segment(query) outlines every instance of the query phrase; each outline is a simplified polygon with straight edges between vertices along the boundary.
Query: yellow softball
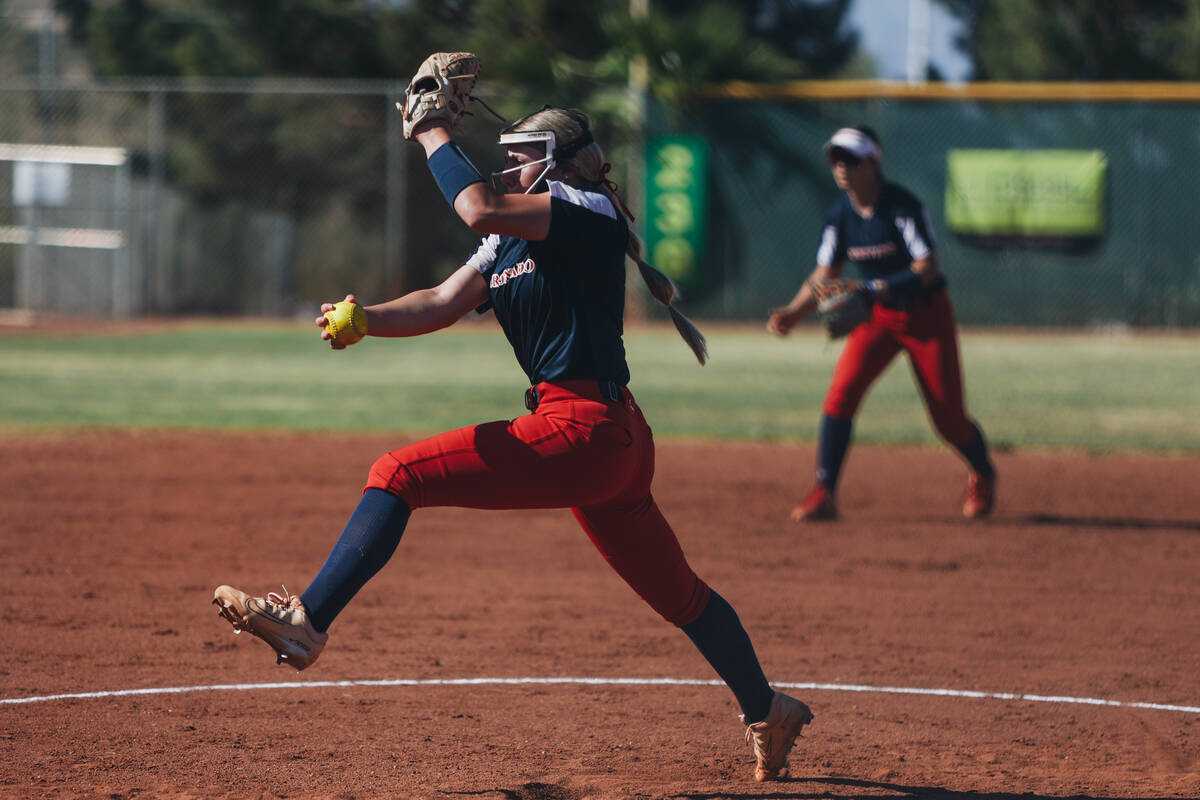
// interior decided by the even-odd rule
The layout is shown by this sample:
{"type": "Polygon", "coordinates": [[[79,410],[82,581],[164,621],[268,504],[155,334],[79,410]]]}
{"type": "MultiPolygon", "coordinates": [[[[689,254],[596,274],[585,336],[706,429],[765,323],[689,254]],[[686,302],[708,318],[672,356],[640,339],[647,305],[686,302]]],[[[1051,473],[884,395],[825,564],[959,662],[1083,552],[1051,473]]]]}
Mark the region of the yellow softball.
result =
{"type": "Polygon", "coordinates": [[[334,304],[334,308],[324,313],[328,322],[326,327],[335,343],[342,345],[351,345],[361,340],[367,334],[367,317],[361,306],[355,303],[342,301],[334,304]]]}

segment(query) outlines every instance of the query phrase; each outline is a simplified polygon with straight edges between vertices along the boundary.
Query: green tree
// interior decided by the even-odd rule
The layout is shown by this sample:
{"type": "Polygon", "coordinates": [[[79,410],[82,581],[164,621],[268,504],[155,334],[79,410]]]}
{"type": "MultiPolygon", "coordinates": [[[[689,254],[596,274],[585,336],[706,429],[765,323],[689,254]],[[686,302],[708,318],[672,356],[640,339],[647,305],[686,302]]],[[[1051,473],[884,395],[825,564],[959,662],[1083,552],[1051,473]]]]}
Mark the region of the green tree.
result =
{"type": "MultiPolygon", "coordinates": [[[[646,19],[632,20],[628,4],[586,0],[412,0],[404,5],[355,0],[208,0],[199,4],[191,0],[55,0],[75,42],[83,46],[99,76],[396,78],[410,74],[429,51],[452,49],[474,49],[486,65],[481,93],[500,90],[504,115],[515,116],[545,102],[583,106],[595,115],[602,134],[627,125],[629,63],[640,56],[649,65],[651,93],[669,109],[688,106],[706,84],[730,80],[763,81],[830,75],[853,56],[857,39],[841,29],[850,0],[710,0],[698,7],[678,0],[655,0],[646,19]]],[[[200,195],[233,195],[262,206],[303,214],[322,199],[322,187],[373,183],[351,178],[374,161],[361,151],[337,147],[343,117],[321,115],[320,103],[290,98],[227,95],[216,114],[208,97],[193,109],[182,99],[172,109],[172,140],[184,143],[174,150],[170,174],[200,195]],[[283,112],[304,105],[298,114],[283,112]]],[[[379,116],[361,115],[358,124],[376,126],[380,147],[384,134],[379,116]]],[[[351,203],[367,208],[380,199],[368,189],[351,203]]]]}
{"type": "MultiPolygon", "coordinates": [[[[182,0],[127,0],[103,5],[87,0],[57,0],[58,8],[69,17],[71,37],[84,46],[98,76],[123,76],[236,78],[270,76],[390,78],[407,68],[400,54],[413,49],[426,50],[434,44],[423,37],[424,27],[403,25],[399,13],[374,10],[354,0],[286,0],[246,3],[235,0],[211,0],[200,5],[182,0]]],[[[349,100],[329,106],[327,97],[239,94],[180,94],[170,99],[171,176],[198,196],[234,196],[259,206],[303,215],[326,197],[330,186],[378,186],[378,182],[355,178],[378,161],[375,154],[341,146],[346,125],[373,127],[378,135],[361,137],[383,147],[382,115],[357,113],[349,100]]],[[[365,194],[351,200],[357,206],[368,206],[379,201],[377,190],[364,189],[365,194]]]]}
{"type": "Polygon", "coordinates": [[[710,1],[699,5],[681,0],[658,0],[644,19],[633,20],[626,15],[608,17],[606,27],[613,42],[613,51],[626,61],[637,56],[646,58],[653,95],[666,106],[680,109],[697,101],[706,85],[729,81],[760,83],[794,79],[831,77],[847,66],[857,49],[857,34],[843,29],[850,0],[750,0],[738,3],[710,1]]]}
{"type": "Polygon", "coordinates": [[[974,61],[972,80],[1015,80],[1109,81],[1116,80],[1192,80],[1200,78],[1200,0],[937,0],[965,24],[965,32],[957,46],[974,61]]]}
{"type": "MultiPolygon", "coordinates": [[[[653,0],[646,18],[633,19],[627,1],[602,0],[252,0],[55,0],[73,38],[100,77],[388,79],[402,84],[430,51],[471,50],[480,55],[484,71],[477,93],[510,119],[550,102],[586,108],[618,171],[630,159],[630,63],[642,58],[649,68],[650,92],[669,109],[690,109],[706,85],[735,79],[756,82],[832,75],[849,63],[858,43],[842,26],[850,0],[708,0],[702,4],[653,0]]],[[[380,166],[385,163],[387,109],[378,96],[232,92],[218,94],[176,92],[167,97],[168,180],[179,190],[215,208],[233,199],[253,209],[274,211],[296,222],[301,236],[321,238],[321,254],[331,262],[311,267],[348,273],[370,258],[363,238],[379,236],[377,220],[386,200],[380,166]],[[331,238],[328,231],[355,225],[366,234],[331,238]]],[[[447,245],[468,244],[461,227],[426,195],[436,191],[421,165],[420,148],[404,148],[409,164],[409,228],[423,235],[409,237],[405,259],[411,283],[426,283],[445,267],[447,245]]],[[[465,147],[491,147],[496,126],[466,122],[465,147]]]]}
{"type": "Polygon", "coordinates": [[[234,0],[209,0],[200,4],[186,0],[120,0],[115,3],[98,3],[93,0],[56,0],[56,8],[67,17],[71,39],[86,46],[96,72],[101,75],[199,76],[211,77],[302,76],[376,78],[397,75],[405,46],[425,47],[430,44],[422,26],[404,26],[404,13],[351,0],[281,0],[247,3],[234,0]]]}

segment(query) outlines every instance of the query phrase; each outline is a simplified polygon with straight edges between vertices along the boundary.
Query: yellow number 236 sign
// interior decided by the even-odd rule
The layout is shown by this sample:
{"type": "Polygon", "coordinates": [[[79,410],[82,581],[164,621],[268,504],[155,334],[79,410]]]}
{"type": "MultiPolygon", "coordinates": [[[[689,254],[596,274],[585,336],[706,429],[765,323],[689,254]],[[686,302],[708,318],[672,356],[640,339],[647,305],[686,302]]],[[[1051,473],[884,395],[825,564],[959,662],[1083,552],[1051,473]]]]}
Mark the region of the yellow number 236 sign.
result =
{"type": "Polygon", "coordinates": [[[646,244],[650,261],[681,285],[697,282],[702,269],[707,209],[707,187],[708,153],[706,141],[698,137],[673,136],[653,139],[647,145],[646,194],[646,244]]]}

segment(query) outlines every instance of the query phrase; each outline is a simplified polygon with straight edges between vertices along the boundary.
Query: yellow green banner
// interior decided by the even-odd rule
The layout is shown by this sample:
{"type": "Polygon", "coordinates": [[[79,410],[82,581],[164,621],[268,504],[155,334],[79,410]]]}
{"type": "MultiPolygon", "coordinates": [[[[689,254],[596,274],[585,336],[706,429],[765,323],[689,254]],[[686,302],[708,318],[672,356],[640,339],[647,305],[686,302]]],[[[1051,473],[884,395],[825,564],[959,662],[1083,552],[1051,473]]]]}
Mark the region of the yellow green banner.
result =
{"type": "Polygon", "coordinates": [[[678,283],[686,287],[700,279],[706,242],[707,213],[708,145],[703,138],[692,136],[665,136],[651,139],[646,146],[646,216],[645,235],[648,260],[678,283]]]}
{"type": "Polygon", "coordinates": [[[1107,160],[1103,152],[1094,150],[992,150],[963,149],[948,151],[945,206],[947,227],[959,234],[998,236],[1088,237],[1102,235],[1105,224],[1105,196],[1107,160]]]}

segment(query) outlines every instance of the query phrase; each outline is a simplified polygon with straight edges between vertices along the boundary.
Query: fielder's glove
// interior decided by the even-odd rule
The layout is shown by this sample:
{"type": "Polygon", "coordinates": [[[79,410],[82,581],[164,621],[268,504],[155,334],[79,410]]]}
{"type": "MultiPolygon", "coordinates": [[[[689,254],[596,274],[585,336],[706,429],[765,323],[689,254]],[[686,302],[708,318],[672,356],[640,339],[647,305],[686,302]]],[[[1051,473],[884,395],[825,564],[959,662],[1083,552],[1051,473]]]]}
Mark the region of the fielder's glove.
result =
{"type": "Polygon", "coordinates": [[[863,283],[857,281],[838,278],[821,282],[813,281],[809,284],[818,300],[817,310],[830,338],[837,339],[845,336],[861,324],[870,318],[873,302],[871,293],[863,283]]]}
{"type": "Polygon", "coordinates": [[[438,52],[426,58],[408,85],[403,103],[397,103],[403,119],[402,133],[405,139],[412,140],[415,128],[421,123],[433,120],[444,120],[453,131],[473,98],[470,94],[476,84],[481,65],[478,57],[468,52],[444,53],[438,52]]]}

